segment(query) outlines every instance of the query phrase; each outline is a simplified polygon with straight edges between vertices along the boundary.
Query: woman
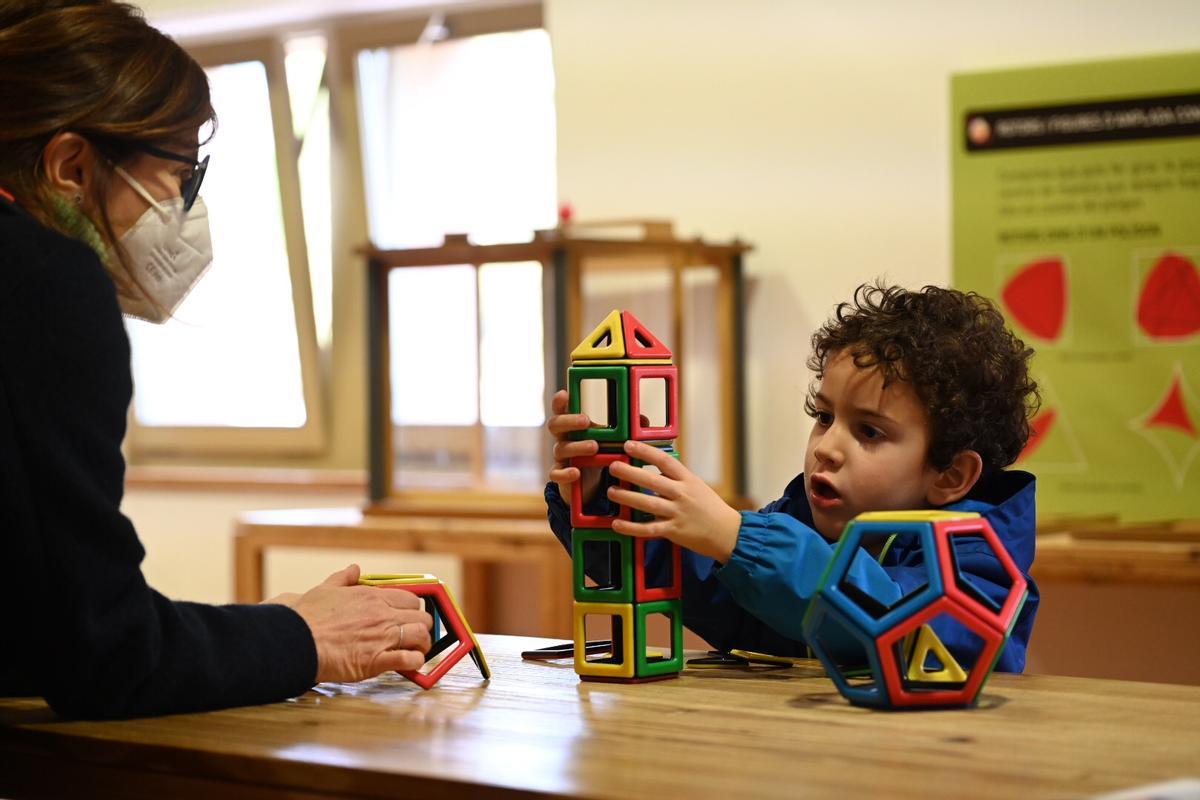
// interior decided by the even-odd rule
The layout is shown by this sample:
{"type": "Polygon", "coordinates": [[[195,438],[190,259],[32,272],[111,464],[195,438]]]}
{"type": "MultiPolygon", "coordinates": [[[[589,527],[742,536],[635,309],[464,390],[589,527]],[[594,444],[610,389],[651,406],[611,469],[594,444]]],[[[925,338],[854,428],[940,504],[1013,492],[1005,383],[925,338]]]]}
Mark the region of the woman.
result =
{"type": "Polygon", "coordinates": [[[146,24],[135,7],[111,2],[0,0],[0,418],[0,540],[5,554],[0,585],[0,695],[42,695],[57,712],[73,716],[109,717],[157,714],[275,701],[302,693],[320,680],[349,681],[422,664],[432,621],[411,593],[356,586],[358,568],[351,565],[308,592],[259,605],[212,606],[172,601],[147,586],[138,566],[144,554],[132,525],[119,511],[125,467],[120,449],[132,389],[123,313],[155,321],[167,319],[211,261],[206,214],[198,193],[208,161],[197,161],[200,129],[215,122],[205,73],[176,43],[146,24]]]}

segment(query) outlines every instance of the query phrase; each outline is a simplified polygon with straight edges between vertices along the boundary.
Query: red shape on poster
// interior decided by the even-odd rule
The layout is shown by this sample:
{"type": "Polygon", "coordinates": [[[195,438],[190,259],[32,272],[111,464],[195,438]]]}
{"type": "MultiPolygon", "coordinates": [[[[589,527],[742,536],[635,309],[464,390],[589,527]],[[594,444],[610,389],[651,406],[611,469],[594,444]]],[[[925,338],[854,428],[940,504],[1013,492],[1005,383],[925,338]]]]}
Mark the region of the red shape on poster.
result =
{"type": "Polygon", "coordinates": [[[1159,258],[1147,277],[1138,302],[1137,314],[1139,326],[1151,338],[1175,338],[1189,336],[1200,331],[1200,273],[1192,260],[1180,254],[1169,252],[1159,258]]]}
{"type": "Polygon", "coordinates": [[[1197,438],[1198,433],[1183,401],[1181,380],[1178,374],[1174,377],[1171,387],[1163,401],[1158,408],[1145,423],[1145,427],[1153,427],[1157,426],[1174,428],[1189,435],[1193,438],[1197,438]]]}
{"type": "Polygon", "coordinates": [[[1056,257],[1034,261],[1022,266],[1006,284],[1002,293],[1002,298],[1011,315],[1026,329],[1038,337],[1052,341],[1060,337],[1066,314],[1066,274],[1063,261],[1056,257]]]}
{"type": "Polygon", "coordinates": [[[1030,436],[1017,461],[1028,458],[1041,444],[1054,424],[1057,415],[1056,408],[1044,408],[1030,422],[1030,436]]]}

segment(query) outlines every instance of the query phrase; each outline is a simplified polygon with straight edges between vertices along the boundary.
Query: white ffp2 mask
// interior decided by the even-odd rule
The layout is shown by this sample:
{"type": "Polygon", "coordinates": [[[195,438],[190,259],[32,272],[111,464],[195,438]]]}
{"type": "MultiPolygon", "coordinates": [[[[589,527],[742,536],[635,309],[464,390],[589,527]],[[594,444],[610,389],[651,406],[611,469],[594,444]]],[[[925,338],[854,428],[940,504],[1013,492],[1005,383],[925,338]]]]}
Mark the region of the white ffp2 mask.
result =
{"type": "Polygon", "coordinates": [[[210,266],[213,258],[207,212],[202,198],[197,197],[191,209],[185,211],[182,197],[175,197],[168,200],[156,200],[131,176],[119,166],[115,166],[116,172],[152,206],[120,237],[134,277],[149,297],[119,297],[122,310],[126,315],[159,324],[165,322],[175,311],[210,266]]]}

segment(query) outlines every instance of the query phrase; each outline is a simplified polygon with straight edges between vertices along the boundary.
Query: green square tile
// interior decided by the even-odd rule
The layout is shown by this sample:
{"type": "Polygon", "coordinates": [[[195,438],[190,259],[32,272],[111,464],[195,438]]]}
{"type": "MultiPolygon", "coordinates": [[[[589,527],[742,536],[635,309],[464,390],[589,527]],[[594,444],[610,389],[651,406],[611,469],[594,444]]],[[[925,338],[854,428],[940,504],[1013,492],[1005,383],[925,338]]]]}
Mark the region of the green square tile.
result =
{"type": "Polygon", "coordinates": [[[635,661],[635,673],[637,677],[650,677],[681,672],[683,668],[682,600],[676,599],[635,604],[634,608],[635,624],[634,639],[635,661]],[[671,644],[672,656],[667,658],[648,660],[646,656],[646,639],[647,619],[650,614],[667,614],[671,620],[671,644]]]}
{"type": "MultiPolygon", "coordinates": [[[[633,521],[642,522],[649,521],[656,518],[652,515],[637,509],[631,509],[633,521]]],[[[680,454],[672,447],[659,447],[678,461],[680,460],[680,454]]],[[[635,458],[631,460],[631,465],[635,467],[641,468],[647,463],[643,460],[635,458]]],[[[639,488],[638,491],[642,491],[648,494],[653,494],[648,490],[644,490],[639,488]]]]}
{"type": "Polygon", "coordinates": [[[612,366],[586,366],[570,367],[568,371],[569,400],[568,407],[569,413],[582,413],[581,383],[585,380],[603,380],[607,382],[609,406],[609,419],[610,427],[596,427],[581,431],[572,431],[569,437],[573,439],[593,439],[598,441],[623,442],[629,438],[629,380],[628,367],[617,365],[612,366]]]}
{"type": "Polygon", "coordinates": [[[628,536],[616,533],[608,529],[576,528],[572,530],[572,549],[574,597],[576,601],[599,603],[632,603],[634,599],[634,572],[632,539],[628,536]],[[618,579],[609,587],[589,587],[585,586],[584,557],[584,545],[591,542],[599,542],[610,549],[615,543],[620,564],[610,566],[610,576],[618,579]]]}

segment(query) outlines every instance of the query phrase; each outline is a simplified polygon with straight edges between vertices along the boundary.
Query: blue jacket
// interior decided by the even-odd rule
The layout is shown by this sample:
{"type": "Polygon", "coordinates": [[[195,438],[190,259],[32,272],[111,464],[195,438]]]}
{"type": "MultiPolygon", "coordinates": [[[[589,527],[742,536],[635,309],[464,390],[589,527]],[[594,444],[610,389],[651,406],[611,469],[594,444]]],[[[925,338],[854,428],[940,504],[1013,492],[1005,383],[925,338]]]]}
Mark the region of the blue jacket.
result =
{"type": "MultiPolygon", "coordinates": [[[[688,550],[683,551],[683,624],[715,647],[725,650],[736,648],[781,655],[802,656],[809,654],[800,629],[805,612],[835,549],[815,529],[801,474],[788,485],[783,496],[757,512],[743,512],[737,543],[729,562],[723,565],[688,550]]],[[[999,471],[981,480],[965,498],[944,510],[976,512],[987,518],[1029,584],[1028,597],[996,668],[1003,671],[1022,672],[1039,597],[1037,588],[1029,574],[1035,551],[1035,479],[1030,473],[1015,471],[999,471]]],[[[851,580],[874,597],[889,605],[925,582],[921,548],[899,536],[879,563],[863,549],[851,567],[851,580]]],[[[961,570],[974,586],[999,602],[1004,600],[1007,582],[1000,563],[981,538],[967,537],[955,548],[961,570]]],[[[978,651],[978,641],[963,628],[934,620],[933,628],[950,652],[961,661],[972,662],[978,651]]],[[[545,490],[551,529],[569,551],[571,544],[570,512],[553,482],[545,490]]],[[[664,576],[669,568],[661,541],[647,543],[647,575],[664,576]]],[[[606,581],[607,564],[585,564],[588,574],[600,581],[606,581]]],[[[608,503],[601,490],[596,499],[608,503]]]]}

